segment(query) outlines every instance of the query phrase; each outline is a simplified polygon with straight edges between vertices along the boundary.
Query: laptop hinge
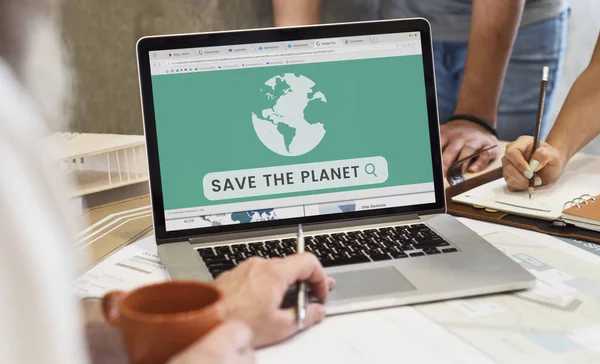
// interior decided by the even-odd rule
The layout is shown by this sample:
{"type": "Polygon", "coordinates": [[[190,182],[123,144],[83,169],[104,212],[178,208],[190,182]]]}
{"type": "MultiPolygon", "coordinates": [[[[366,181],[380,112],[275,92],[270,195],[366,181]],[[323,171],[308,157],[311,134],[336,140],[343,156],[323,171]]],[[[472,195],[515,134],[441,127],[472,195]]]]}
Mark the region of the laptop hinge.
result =
{"type": "MultiPolygon", "coordinates": [[[[401,215],[379,216],[375,218],[352,219],[346,220],[340,220],[329,222],[307,224],[303,224],[303,229],[306,235],[315,231],[354,228],[360,229],[363,226],[378,224],[395,223],[406,221],[415,221],[420,219],[418,214],[403,214],[401,215]]],[[[189,240],[191,244],[195,244],[210,243],[214,242],[244,239],[254,239],[263,237],[290,234],[297,232],[297,225],[278,228],[261,229],[239,232],[215,234],[190,238],[189,240]]]]}

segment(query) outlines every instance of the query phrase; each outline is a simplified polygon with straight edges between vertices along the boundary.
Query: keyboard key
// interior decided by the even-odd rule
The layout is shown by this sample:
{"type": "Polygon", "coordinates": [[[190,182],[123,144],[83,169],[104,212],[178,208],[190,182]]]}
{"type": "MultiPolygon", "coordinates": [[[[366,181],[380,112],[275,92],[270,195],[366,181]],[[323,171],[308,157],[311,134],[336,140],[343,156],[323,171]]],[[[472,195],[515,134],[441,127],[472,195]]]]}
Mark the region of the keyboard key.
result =
{"type": "Polygon", "coordinates": [[[391,251],[387,253],[390,254],[394,259],[398,259],[407,258],[408,256],[407,254],[401,251],[391,251]]]}
{"type": "Polygon", "coordinates": [[[231,253],[230,246],[219,246],[214,248],[215,252],[220,255],[224,254],[231,253]]]}
{"type": "Polygon", "coordinates": [[[203,261],[207,264],[215,264],[229,262],[230,260],[228,256],[216,256],[212,257],[203,257],[203,261]]]}
{"type": "Polygon", "coordinates": [[[214,279],[215,279],[220,275],[226,271],[227,270],[215,270],[210,272],[214,279]]]}
{"type": "Polygon", "coordinates": [[[435,250],[426,250],[424,251],[426,255],[431,255],[440,254],[440,250],[439,252],[436,248],[435,250]]]}
{"type": "Polygon", "coordinates": [[[232,262],[222,262],[224,263],[213,264],[209,264],[208,267],[211,270],[218,269],[223,270],[227,270],[231,269],[235,267],[235,264],[232,262]]]}
{"type": "Polygon", "coordinates": [[[201,257],[208,256],[215,256],[216,254],[212,248],[202,248],[197,250],[201,257]]]}
{"type": "Polygon", "coordinates": [[[342,258],[342,257],[335,259],[326,258],[321,260],[321,264],[325,267],[330,267],[346,265],[354,264],[365,263],[371,262],[371,260],[363,255],[362,256],[358,256],[351,258],[346,257],[342,258]]]}
{"type": "Polygon", "coordinates": [[[415,252],[413,253],[408,254],[410,255],[410,257],[424,256],[426,254],[422,252],[415,252]]]}
{"type": "MultiPolygon", "coordinates": [[[[296,239],[283,239],[282,242],[282,246],[286,247],[290,247],[294,246],[295,248],[296,243],[296,239]]],[[[308,238],[305,239],[308,240],[308,238]]],[[[305,242],[306,244],[306,241],[305,242]]]]}
{"type": "Polygon", "coordinates": [[[445,248],[447,249],[442,249],[442,252],[445,253],[457,252],[457,249],[453,248],[445,248]]]}
{"type": "Polygon", "coordinates": [[[375,253],[373,254],[369,254],[369,257],[374,261],[379,261],[392,259],[392,258],[389,254],[381,253],[375,253]]]}

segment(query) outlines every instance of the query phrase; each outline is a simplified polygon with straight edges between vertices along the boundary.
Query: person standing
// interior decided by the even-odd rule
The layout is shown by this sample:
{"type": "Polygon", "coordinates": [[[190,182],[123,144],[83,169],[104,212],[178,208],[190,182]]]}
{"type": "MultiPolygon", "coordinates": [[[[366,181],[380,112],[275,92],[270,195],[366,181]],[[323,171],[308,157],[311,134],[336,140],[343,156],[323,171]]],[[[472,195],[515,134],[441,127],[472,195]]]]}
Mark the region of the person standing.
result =
{"type": "MultiPolygon", "coordinates": [[[[542,135],[546,134],[550,126],[549,115],[565,52],[569,9],[568,0],[353,0],[352,5],[364,10],[357,20],[365,20],[422,17],[430,22],[433,34],[433,42],[443,157],[444,173],[450,164],[488,146],[494,145],[500,140],[512,141],[523,135],[532,135],[535,124],[539,86],[538,75],[543,66],[549,66],[551,70],[548,84],[547,105],[542,124],[542,135]]],[[[274,21],[276,26],[288,26],[319,23],[322,0],[273,0],[274,21]]],[[[479,156],[468,169],[472,172],[481,171],[497,154],[497,147],[479,156]]]]}

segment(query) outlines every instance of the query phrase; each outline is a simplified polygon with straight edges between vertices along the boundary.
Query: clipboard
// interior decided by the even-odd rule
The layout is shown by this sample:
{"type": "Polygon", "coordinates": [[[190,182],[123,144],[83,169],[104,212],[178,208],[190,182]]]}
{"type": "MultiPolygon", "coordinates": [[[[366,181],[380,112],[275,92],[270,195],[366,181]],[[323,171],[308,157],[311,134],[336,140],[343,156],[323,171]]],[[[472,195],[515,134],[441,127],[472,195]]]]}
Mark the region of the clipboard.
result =
{"type": "Polygon", "coordinates": [[[567,224],[563,226],[557,226],[550,221],[515,215],[503,212],[491,212],[484,209],[478,209],[472,206],[452,202],[452,197],[459,195],[481,185],[495,180],[502,177],[502,169],[498,168],[487,173],[446,188],[446,200],[447,212],[452,215],[509,226],[530,230],[549,235],[587,241],[600,244],[600,232],[580,228],[573,225],[567,224]]]}

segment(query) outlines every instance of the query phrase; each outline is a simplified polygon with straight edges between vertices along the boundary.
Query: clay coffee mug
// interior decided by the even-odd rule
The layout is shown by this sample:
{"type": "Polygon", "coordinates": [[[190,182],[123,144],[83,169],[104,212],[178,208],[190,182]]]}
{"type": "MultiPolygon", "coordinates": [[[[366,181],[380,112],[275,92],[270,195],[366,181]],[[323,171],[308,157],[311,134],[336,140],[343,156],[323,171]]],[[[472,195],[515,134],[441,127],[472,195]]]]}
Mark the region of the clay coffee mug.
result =
{"type": "Polygon", "coordinates": [[[103,313],[108,322],[120,329],[123,342],[131,363],[136,364],[163,364],[194,342],[201,338],[223,321],[222,293],[212,284],[194,281],[173,281],[145,286],[126,293],[119,291],[110,292],[105,295],[102,302],[103,313]]]}

